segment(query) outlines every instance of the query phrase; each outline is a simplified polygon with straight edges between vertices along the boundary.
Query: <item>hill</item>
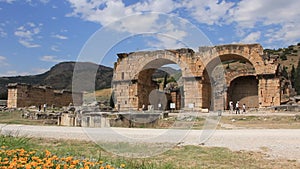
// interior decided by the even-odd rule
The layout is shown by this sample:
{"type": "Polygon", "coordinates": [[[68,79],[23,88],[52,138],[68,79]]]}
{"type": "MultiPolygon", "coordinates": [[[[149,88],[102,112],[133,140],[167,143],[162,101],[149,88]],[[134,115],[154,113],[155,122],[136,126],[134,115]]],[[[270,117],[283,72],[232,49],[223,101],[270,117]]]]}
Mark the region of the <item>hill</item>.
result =
{"type": "MultiPolygon", "coordinates": [[[[113,68],[108,67],[87,62],[61,62],[52,67],[49,71],[38,75],[21,76],[7,77],[0,77],[0,100],[4,100],[7,99],[7,90],[6,86],[10,83],[24,83],[34,85],[44,85],[53,87],[54,89],[63,90],[61,89],[72,90],[72,83],[73,73],[75,65],[78,71],[77,75],[80,77],[90,77],[87,79],[95,78],[95,90],[105,89],[106,88],[110,88],[113,75],[113,68]],[[96,77],[94,77],[94,70],[97,70],[96,77]]],[[[165,67],[155,73],[155,76],[160,77],[164,77],[166,71],[170,74],[174,74],[180,72],[180,71],[169,67],[165,67]]],[[[83,85],[88,85],[88,82],[82,82],[83,85]]]]}
{"type": "Polygon", "coordinates": [[[90,71],[97,70],[95,86],[96,90],[107,88],[111,87],[111,82],[113,75],[113,69],[105,66],[99,65],[93,63],[83,62],[61,62],[54,66],[48,71],[42,74],[36,75],[25,76],[5,77],[0,77],[0,99],[7,99],[7,90],[6,85],[9,83],[24,83],[34,85],[45,85],[50,86],[56,89],[63,90],[61,89],[72,90],[72,80],[75,63],[79,73],[80,71],[80,76],[90,76],[95,74],[90,71]]]}
{"type": "Polygon", "coordinates": [[[264,51],[267,55],[267,56],[271,58],[276,59],[281,66],[282,70],[282,75],[286,78],[290,80],[293,88],[294,88],[299,95],[300,91],[300,43],[296,44],[298,45],[291,45],[285,48],[273,49],[265,49],[264,51]]]}

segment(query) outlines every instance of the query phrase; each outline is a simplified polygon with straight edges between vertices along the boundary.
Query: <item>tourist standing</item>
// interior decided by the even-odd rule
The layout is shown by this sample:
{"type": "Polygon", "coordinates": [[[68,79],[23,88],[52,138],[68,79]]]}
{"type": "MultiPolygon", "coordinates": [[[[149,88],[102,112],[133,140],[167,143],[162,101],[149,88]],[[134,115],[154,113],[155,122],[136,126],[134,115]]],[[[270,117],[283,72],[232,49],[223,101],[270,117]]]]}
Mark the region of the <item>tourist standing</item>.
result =
{"type": "Polygon", "coordinates": [[[46,111],[47,103],[46,105],[46,102],[43,106],[44,110],[45,113],[46,111]]]}
{"type": "Polygon", "coordinates": [[[230,111],[229,112],[230,114],[234,112],[233,107],[233,102],[231,100],[229,103],[229,107],[230,111]]]}
{"type": "Polygon", "coordinates": [[[239,101],[237,101],[235,106],[236,114],[240,114],[239,101]]]}

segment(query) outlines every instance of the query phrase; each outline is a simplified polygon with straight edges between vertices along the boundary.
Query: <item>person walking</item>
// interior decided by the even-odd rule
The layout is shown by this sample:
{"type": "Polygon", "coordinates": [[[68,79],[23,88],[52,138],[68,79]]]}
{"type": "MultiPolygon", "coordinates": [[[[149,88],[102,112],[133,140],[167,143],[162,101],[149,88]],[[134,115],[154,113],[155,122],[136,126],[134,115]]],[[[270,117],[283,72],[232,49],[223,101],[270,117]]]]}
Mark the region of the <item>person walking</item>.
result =
{"type": "Polygon", "coordinates": [[[242,111],[244,115],[246,112],[246,105],[244,104],[243,103],[242,108],[243,111],[242,111]]]}

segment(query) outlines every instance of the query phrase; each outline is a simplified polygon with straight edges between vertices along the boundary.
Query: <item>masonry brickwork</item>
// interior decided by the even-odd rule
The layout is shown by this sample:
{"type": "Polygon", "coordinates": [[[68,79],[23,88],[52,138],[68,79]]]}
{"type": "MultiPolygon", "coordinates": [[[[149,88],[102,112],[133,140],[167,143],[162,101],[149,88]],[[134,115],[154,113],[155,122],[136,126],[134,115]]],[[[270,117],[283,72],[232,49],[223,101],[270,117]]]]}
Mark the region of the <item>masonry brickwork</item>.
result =
{"type": "Polygon", "coordinates": [[[12,83],[8,85],[8,94],[7,107],[10,108],[26,107],[31,106],[37,106],[41,105],[46,104],[49,106],[53,105],[57,107],[67,106],[71,103],[74,105],[81,105],[82,103],[82,98],[83,94],[78,92],[79,93],[73,93],[69,91],[63,91],[65,90],[60,91],[52,89],[51,87],[41,86],[34,86],[26,84],[12,83]]]}
{"type": "Polygon", "coordinates": [[[234,98],[242,100],[248,100],[244,97],[252,98],[245,91],[249,87],[249,91],[254,100],[251,104],[254,107],[264,107],[281,105],[281,94],[280,79],[277,75],[278,65],[275,60],[270,59],[264,55],[262,46],[259,44],[229,44],[210,47],[199,47],[199,50],[196,52],[191,49],[163,50],[123,53],[118,54],[118,60],[115,64],[114,71],[113,86],[116,101],[115,104],[116,108],[121,111],[134,110],[138,110],[143,105],[150,104],[149,99],[149,95],[151,91],[157,88],[151,81],[151,74],[160,67],[167,64],[176,64],[180,67],[182,72],[183,88],[181,99],[183,101],[181,109],[188,109],[192,107],[195,110],[200,110],[204,108],[215,109],[221,109],[226,107],[230,99],[234,98]],[[249,63],[254,68],[250,71],[247,70],[228,74],[221,71],[214,74],[220,77],[214,77],[213,73],[218,65],[222,64],[223,61],[228,61],[231,60],[238,60],[249,63]],[[238,96],[231,97],[229,89],[234,84],[238,86],[233,89],[238,96]],[[252,86],[245,83],[238,77],[251,77],[253,78],[246,78],[252,86]]]}

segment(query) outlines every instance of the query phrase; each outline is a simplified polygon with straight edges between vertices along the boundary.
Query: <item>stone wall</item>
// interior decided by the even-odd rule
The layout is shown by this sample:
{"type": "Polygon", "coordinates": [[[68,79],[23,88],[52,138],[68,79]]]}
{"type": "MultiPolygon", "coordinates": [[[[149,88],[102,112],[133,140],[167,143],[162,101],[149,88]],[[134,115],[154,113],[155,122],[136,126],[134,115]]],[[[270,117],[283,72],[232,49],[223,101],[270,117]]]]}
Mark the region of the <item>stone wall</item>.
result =
{"type": "Polygon", "coordinates": [[[259,107],[258,94],[258,81],[255,76],[243,76],[238,78],[237,78],[231,82],[231,84],[229,88],[228,89],[228,97],[227,106],[229,103],[229,101],[233,101],[234,105],[238,100],[240,104],[241,105],[245,104],[248,108],[257,108],[259,107]]]}
{"type": "MultiPolygon", "coordinates": [[[[193,110],[200,110],[204,108],[219,110],[226,108],[226,100],[231,99],[226,93],[231,81],[239,77],[253,76],[259,79],[256,86],[249,88],[251,92],[257,92],[253,98],[249,98],[244,101],[255,107],[266,107],[276,105],[280,105],[281,101],[280,81],[276,76],[278,65],[275,60],[264,57],[262,45],[256,44],[229,44],[210,47],[202,47],[196,52],[191,49],[162,50],[126,53],[118,54],[118,60],[115,64],[114,70],[113,87],[115,94],[116,108],[121,111],[126,111],[130,109],[137,110],[141,108],[143,104],[149,104],[149,95],[156,87],[151,81],[150,75],[153,70],[157,69],[166,64],[176,64],[181,68],[183,83],[183,96],[181,105],[185,105],[180,109],[189,109],[193,104],[193,110]],[[227,76],[221,76],[217,78],[211,77],[217,66],[222,64],[223,61],[238,60],[253,65],[251,71],[246,71],[234,72],[227,76]],[[250,100],[256,102],[250,104],[250,100]]],[[[246,84],[237,90],[241,93],[236,96],[245,95],[242,89],[248,89],[246,84]]],[[[241,98],[234,98],[238,100],[241,98]]],[[[243,83],[243,81],[238,82],[243,83]]]]}
{"type": "Polygon", "coordinates": [[[41,105],[46,104],[49,106],[53,105],[58,107],[67,106],[71,103],[75,105],[81,105],[82,103],[82,93],[73,93],[69,91],[59,91],[55,90],[50,87],[40,86],[37,87],[25,84],[20,84],[14,83],[12,84],[8,84],[8,94],[7,107],[10,108],[24,107],[33,106],[37,106],[41,105]]]}
{"type": "Polygon", "coordinates": [[[281,99],[280,80],[278,77],[270,76],[259,76],[259,84],[258,88],[259,102],[259,106],[261,107],[276,106],[280,105],[281,101],[281,99]]]}

